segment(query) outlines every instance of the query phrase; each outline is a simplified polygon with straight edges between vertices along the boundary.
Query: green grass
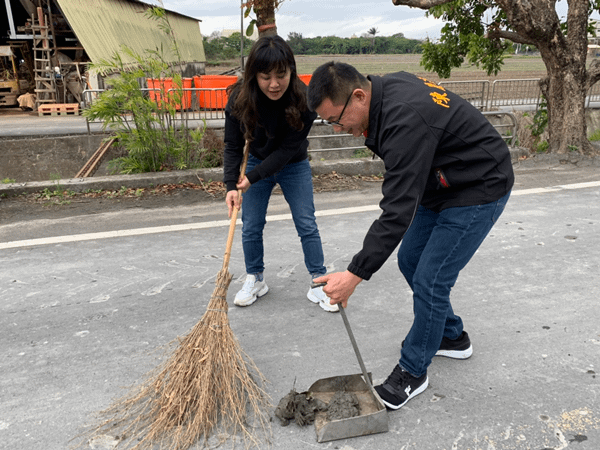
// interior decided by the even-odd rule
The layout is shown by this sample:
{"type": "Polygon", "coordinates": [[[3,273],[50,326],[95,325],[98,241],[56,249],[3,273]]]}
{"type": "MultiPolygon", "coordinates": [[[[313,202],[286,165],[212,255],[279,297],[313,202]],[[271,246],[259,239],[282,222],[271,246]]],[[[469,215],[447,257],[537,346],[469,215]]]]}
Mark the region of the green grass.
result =
{"type": "MultiPolygon", "coordinates": [[[[361,73],[379,75],[400,71],[405,71],[424,76],[434,81],[440,81],[435,73],[427,72],[420,66],[421,54],[402,54],[400,55],[300,55],[296,56],[296,60],[299,74],[311,74],[319,65],[333,60],[347,63],[356,67],[361,73]]],[[[547,72],[541,57],[527,56],[508,56],[499,75],[488,77],[484,71],[470,64],[465,64],[461,67],[453,70],[450,80],[508,79],[517,78],[539,78],[547,72]]]]}
{"type": "Polygon", "coordinates": [[[600,141],[600,129],[596,129],[589,137],[589,140],[592,141],[600,141]]]}
{"type": "MultiPolygon", "coordinates": [[[[312,74],[317,67],[332,60],[351,64],[364,74],[382,75],[399,71],[405,71],[426,77],[433,81],[440,81],[435,73],[425,71],[420,65],[421,54],[374,55],[296,55],[297,74],[312,74]]],[[[529,78],[538,78],[544,76],[546,69],[541,57],[508,55],[502,70],[498,75],[489,77],[484,71],[470,64],[465,64],[461,67],[453,70],[450,80],[467,80],[529,78]]],[[[218,65],[214,66],[220,68],[213,73],[239,66],[239,59],[234,60],[218,61],[218,65]]]]}
{"type": "Polygon", "coordinates": [[[365,147],[366,148],[360,149],[356,149],[353,153],[352,157],[355,158],[362,158],[369,157],[373,155],[373,153],[365,147]]]}

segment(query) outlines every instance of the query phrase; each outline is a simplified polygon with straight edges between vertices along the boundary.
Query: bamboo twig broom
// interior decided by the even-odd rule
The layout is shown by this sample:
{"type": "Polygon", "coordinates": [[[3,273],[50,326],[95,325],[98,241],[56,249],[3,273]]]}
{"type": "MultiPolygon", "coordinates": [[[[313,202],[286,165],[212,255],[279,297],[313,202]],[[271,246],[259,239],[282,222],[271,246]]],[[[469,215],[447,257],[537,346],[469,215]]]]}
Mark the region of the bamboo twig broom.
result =
{"type": "MultiPolygon", "coordinates": [[[[263,438],[270,439],[270,422],[266,411],[270,404],[269,398],[263,387],[266,381],[256,366],[241,348],[230,327],[227,314],[228,308],[226,296],[232,277],[228,269],[238,212],[238,208],[233,208],[223,265],[216,278],[216,286],[203,316],[185,337],[179,339],[179,344],[169,359],[147,375],[146,381],[101,413],[106,420],[94,430],[87,442],[91,442],[94,438],[119,435],[113,439],[119,442],[116,448],[129,448],[137,450],[160,448],[175,450],[188,449],[202,439],[206,440],[213,435],[222,442],[228,439],[242,438],[246,447],[259,446],[263,438]]],[[[249,142],[245,143],[241,174],[245,173],[247,163],[249,142]]]]}

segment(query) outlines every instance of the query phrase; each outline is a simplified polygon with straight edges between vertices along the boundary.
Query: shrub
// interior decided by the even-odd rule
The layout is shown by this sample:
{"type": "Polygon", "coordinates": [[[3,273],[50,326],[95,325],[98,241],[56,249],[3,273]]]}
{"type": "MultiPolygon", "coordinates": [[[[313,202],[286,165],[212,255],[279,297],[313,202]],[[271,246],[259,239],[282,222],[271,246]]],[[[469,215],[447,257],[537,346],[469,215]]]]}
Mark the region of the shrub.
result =
{"type": "MultiPolygon", "coordinates": [[[[97,64],[91,65],[91,69],[108,76],[106,82],[110,89],[106,91],[83,113],[89,120],[101,120],[105,129],[111,129],[126,154],[110,161],[109,171],[125,174],[187,169],[217,166],[216,162],[222,161],[222,154],[214,154],[215,150],[207,149],[202,145],[207,123],[196,129],[188,128],[185,111],[178,112],[177,107],[181,105],[184,93],[182,75],[173,71],[163,56],[163,49],[146,50],[142,56],[126,46],[122,46],[121,53],[115,53],[110,60],[102,60],[97,64]],[[163,79],[172,77],[174,93],[161,88],[159,92],[151,96],[140,88],[139,78],[163,79]],[[123,54],[135,61],[134,67],[123,62],[123,54]]],[[[172,38],[175,54],[180,55],[166,15],[161,8],[149,8],[148,18],[158,21],[159,28],[172,38]]]]}

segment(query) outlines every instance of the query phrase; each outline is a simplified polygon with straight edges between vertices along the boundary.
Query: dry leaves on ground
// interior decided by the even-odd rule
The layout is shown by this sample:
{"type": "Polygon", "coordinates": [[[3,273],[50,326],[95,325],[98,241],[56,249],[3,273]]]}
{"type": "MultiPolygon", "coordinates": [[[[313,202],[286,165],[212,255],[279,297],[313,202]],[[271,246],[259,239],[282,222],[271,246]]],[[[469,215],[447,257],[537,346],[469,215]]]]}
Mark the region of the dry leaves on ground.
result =
{"type": "MultiPolygon", "coordinates": [[[[22,195],[21,199],[29,203],[48,204],[60,204],[66,202],[74,202],[92,199],[144,199],[159,196],[167,196],[187,190],[202,191],[215,199],[225,198],[226,190],[225,185],[218,181],[205,181],[199,177],[199,183],[189,182],[156,185],[152,187],[133,188],[124,186],[117,190],[91,190],[80,192],[75,192],[57,185],[55,189],[46,189],[40,192],[22,195]]],[[[366,176],[360,175],[352,176],[333,172],[326,174],[313,176],[313,184],[315,192],[322,192],[346,190],[356,190],[364,187],[367,182],[382,182],[382,176],[366,176]]]]}

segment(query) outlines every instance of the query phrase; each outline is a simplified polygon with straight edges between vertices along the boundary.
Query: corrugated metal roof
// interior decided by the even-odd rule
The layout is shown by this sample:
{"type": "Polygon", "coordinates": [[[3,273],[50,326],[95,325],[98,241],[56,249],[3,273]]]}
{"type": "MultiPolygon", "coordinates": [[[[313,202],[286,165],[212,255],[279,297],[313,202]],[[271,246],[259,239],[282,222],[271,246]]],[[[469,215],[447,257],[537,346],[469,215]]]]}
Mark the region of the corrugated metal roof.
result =
{"type": "MultiPolygon", "coordinates": [[[[149,6],[160,6],[155,3],[151,3],[147,1],[139,0],[128,0],[135,3],[140,3],[149,6]]],[[[189,18],[195,20],[200,21],[202,21],[191,16],[188,16],[172,10],[162,7],[164,9],[174,14],[189,18]]]]}
{"type": "MultiPolygon", "coordinates": [[[[67,20],[92,62],[97,63],[103,59],[110,59],[116,52],[120,52],[125,63],[133,62],[121,53],[121,46],[126,45],[142,56],[145,50],[153,50],[162,46],[165,60],[169,62],[177,62],[177,58],[172,49],[172,43],[164,32],[159,28],[156,21],[146,18],[145,13],[149,5],[137,0],[56,0],[67,20]]],[[[169,23],[173,29],[181,56],[182,62],[206,62],[198,20],[180,14],[167,11],[169,23]]]]}

